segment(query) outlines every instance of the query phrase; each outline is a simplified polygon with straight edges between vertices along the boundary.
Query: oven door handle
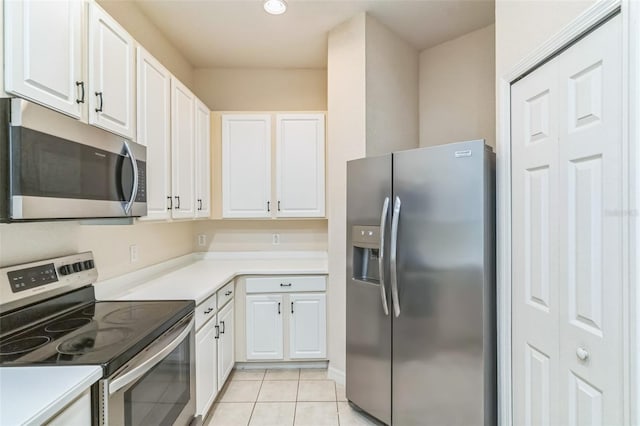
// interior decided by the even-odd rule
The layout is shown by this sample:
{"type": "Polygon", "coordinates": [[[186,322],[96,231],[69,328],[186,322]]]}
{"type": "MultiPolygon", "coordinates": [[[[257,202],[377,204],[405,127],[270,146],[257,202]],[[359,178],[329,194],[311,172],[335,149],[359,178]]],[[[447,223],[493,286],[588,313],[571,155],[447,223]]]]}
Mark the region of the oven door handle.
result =
{"type": "Polygon", "coordinates": [[[131,362],[112,379],[109,384],[109,395],[112,395],[124,387],[134,382],[158,364],[170,353],[181,344],[187,335],[193,331],[194,325],[193,315],[182,320],[182,324],[152,344],[139,355],[133,358],[131,362]]]}
{"type": "Polygon", "coordinates": [[[125,205],[124,208],[125,214],[129,214],[134,203],[137,195],[139,174],[136,159],[133,152],[130,147],[128,142],[124,139],[124,148],[131,162],[133,170],[133,180],[132,191],[130,199],[125,205]]]}

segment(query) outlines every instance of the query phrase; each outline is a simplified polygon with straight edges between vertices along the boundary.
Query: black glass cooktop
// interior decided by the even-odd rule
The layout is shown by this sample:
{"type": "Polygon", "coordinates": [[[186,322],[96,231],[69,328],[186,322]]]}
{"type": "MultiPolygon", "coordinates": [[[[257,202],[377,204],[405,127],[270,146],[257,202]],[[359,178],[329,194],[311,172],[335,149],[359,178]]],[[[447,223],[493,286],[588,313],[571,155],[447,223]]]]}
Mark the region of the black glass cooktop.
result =
{"type": "Polygon", "coordinates": [[[194,301],[114,301],[94,302],[96,301],[65,309],[62,314],[46,315],[50,313],[41,309],[22,311],[19,318],[14,318],[10,325],[18,331],[4,335],[0,344],[0,365],[7,366],[30,365],[102,365],[105,376],[109,376],[141,350],[194,309],[194,301]],[[38,316],[49,318],[38,322],[38,316]]]}

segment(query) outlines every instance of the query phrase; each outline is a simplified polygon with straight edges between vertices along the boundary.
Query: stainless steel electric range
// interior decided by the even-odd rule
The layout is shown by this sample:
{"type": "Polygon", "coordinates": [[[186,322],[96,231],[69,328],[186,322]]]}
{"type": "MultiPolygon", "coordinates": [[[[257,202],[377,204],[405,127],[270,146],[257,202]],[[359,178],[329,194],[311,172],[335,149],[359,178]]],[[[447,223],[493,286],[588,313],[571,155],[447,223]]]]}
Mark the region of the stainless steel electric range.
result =
{"type": "Polygon", "coordinates": [[[195,352],[194,301],[96,301],[93,285],[98,275],[91,251],[79,254],[0,269],[0,366],[71,365],[100,365],[103,370],[103,377],[92,389],[93,425],[188,425],[195,421],[195,352]]]}

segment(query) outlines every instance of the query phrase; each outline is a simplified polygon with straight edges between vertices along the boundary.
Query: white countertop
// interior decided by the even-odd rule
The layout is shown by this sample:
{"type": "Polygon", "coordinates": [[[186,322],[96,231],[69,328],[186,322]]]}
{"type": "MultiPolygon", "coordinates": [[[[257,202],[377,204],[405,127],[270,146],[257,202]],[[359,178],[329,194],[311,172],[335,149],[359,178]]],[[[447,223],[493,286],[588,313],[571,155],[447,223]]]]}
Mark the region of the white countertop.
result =
{"type": "Polygon", "coordinates": [[[148,275],[155,278],[144,279],[143,275],[137,274],[136,279],[127,285],[127,276],[118,278],[116,282],[99,282],[97,295],[100,299],[137,300],[151,300],[191,299],[199,304],[231,280],[240,275],[281,275],[328,274],[327,252],[247,252],[227,253],[209,253],[197,255],[177,267],[170,267],[166,273],[161,273],[162,264],[149,268],[148,275]],[[110,284],[122,291],[113,293],[104,292],[110,284]]]}
{"type": "Polygon", "coordinates": [[[102,377],[102,368],[98,366],[40,366],[36,367],[0,367],[0,425],[9,426],[28,424],[40,424],[49,419],[102,377]]]}

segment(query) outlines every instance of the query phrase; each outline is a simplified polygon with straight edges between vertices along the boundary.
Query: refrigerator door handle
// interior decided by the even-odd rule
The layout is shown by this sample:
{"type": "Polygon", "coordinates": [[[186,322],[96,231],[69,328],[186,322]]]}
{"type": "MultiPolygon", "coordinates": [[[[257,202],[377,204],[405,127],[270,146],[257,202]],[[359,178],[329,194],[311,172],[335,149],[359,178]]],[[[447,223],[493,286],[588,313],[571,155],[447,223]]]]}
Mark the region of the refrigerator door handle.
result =
{"type": "Polygon", "coordinates": [[[379,275],[381,298],[385,316],[389,316],[388,301],[387,303],[386,288],[384,278],[385,277],[384,270],[384,249],[385,241],[386,223],[390,199],[386,196],[382,207],[380,223],[380,244],[378,260],[379,275]]]}
{"type": "Polygon", "coordinates": [[[397,248],[398,228],[398,224],[401,206],[401,200],[397,195],[395,199],[392,220],[391,232],[390,253],[391,293],[395,317],[399,317],[401,311],[400,308],[398,293],[397,266],[397,248]]]}

